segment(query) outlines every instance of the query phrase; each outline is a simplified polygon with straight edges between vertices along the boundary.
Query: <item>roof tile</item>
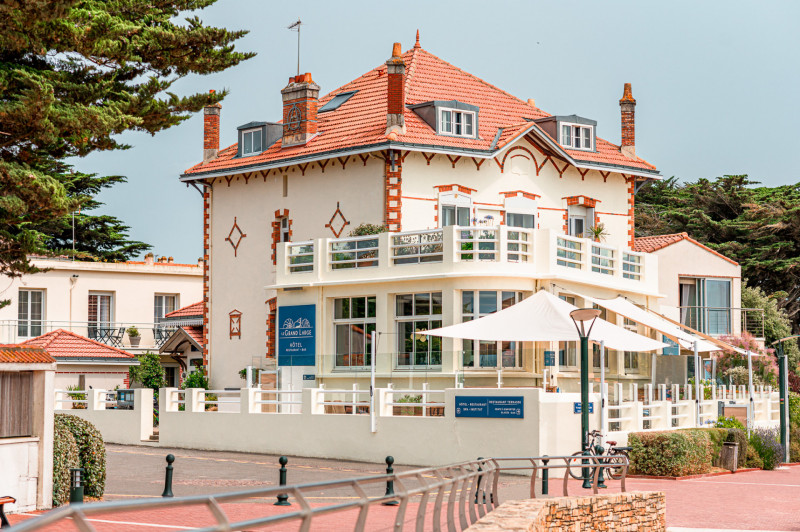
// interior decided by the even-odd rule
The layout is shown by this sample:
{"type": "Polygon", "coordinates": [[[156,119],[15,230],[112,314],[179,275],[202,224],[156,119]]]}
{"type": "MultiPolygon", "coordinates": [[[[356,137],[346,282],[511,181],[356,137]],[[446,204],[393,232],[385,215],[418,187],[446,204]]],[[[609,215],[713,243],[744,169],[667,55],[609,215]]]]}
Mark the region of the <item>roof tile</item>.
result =
{"type": "Polygon", "coordinates": [[[22,345],[41,347],[47,350],[53,357],[60,358],[117,358],[134,359],[133,355],[123,350],[79,335],[61,328],[51,332],[26,341],[22,345]]]}
{"type": "Polygon", "coordinates": [[[43,348],[31,346],[12,344],[4,345],[0,344],[0,363],[31,364],[51,364],[57,361],[43,348]]]}
{"type": "Polygon", "coordinates": [[[203,304],[201,300],[201,302],[197,302],[168,313],[163,317],[168,318],[173,318],[191,316],[203,316],[203,304]]]}

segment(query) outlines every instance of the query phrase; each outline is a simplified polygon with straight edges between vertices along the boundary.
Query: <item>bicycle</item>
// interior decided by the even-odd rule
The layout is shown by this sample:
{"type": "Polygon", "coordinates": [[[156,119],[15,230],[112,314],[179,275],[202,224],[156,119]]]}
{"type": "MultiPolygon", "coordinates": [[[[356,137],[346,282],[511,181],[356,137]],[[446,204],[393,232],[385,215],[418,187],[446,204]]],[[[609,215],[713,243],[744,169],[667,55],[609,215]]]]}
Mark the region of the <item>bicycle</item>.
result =
{"type": "MultiPolygon", "coordinates": [[[[596,457],[600,463],[606,464],[605,468],[604,466],[606,477],[615,480],[621,478],[625,463],[628,464],[628,452],[632,447],[616,447],[616,441],[606,441],[607,446],[604,450],[604,454],[597,454],[597,450],[600,445],[595,445],[601,434],[597,429],[587,434],[588,446],[587,444],[588,455],[584,455],[582,451],[576,452],[571,456],[580,457],[596,457]]],[[[571,477],[577,480],[583,480],[583,467],[569,467],[568,470],[571,477]]]]}

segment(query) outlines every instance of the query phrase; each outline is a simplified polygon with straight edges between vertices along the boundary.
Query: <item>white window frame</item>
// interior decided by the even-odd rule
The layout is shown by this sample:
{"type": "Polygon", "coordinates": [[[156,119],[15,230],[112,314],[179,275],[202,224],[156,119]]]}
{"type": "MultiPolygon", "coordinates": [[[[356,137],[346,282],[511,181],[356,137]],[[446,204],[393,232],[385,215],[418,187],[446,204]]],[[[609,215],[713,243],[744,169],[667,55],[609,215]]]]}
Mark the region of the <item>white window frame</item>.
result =
{"type": "Polygon", "coordinates": [[[179,294],[154,293],[154,323],[159,323],[168,313],[180,308],[179,303],[179,294]],[[165,303],[166,299],[170,297],[174,298],[173,307],[175,307],[171,310],[167,310],[165,303]],[[161,301],[161,306],[162,314],[160,317],[158,314],[158,302],[159,298],[161,301]]]}
{"type": "Polygon", "coordinates": [[[438,134],[459,137],[476,138],[477,112],[449,108],[439,107],[438,123],[439,127],[438,134]],[[445,123],[445,113],[449,113],[449,120],[445,123]],[[467,132],[467,116],[470,120],[469,127],[469,132],[467,132]],[[459,132],[455,131],[457,126],[462,130],[459,132]]]}
{"type": "Polygon", "coordinates": [[[288,216],[279,217],[279,238],[280,238],[279,242],[283,243],[286,242],[290,242],[290,238],[289,234],[290,230],[289,224],[289,220],[288,216]]]}
{"type": "MultiPolygon", "coordinates": [[[[495,342],[476,340],[462,340],[462,350],[460,364],[464,370],[475,371],[493,371],[499,369],[506,371],[520,371],[524,369],[522,342],[516,341],[512,342],[502,341],[495,342]],[[495,350],[496,362],[494,366],[480,366],[480,348],[482,343],[487,344],[495,343],[495,350]],[[513,344],[515,366],[504,366],[504,344],[513,344]],[[464,365],[464,353],[471,342],[473,356],[472,365],[464,365]]],[[[494,292],[496,296],[496,313],[503,309],[503,293],[514,293],[514,305],[523,300],[525,296],[523,292],[518,290],[477,290],[462,290],[459,298],[462,322],[474,320],[492,313],[480,313],[480,292],[494,292]],[[464,312],[464,293],[473,293],[472,312],[464,312]]]]}
{"type": "Polygon", "coordinates": [[[561,141],[561,145],[572,150],[589,151],[594,151],[595,141],[594,126],[582,124],[568,123],[561,122],[560,125],[559,137],[561,141]],[[585,135],[581,132],[584,130],[588,130],[589,139],[588,140],[589,146],[583,146],[585,139],[585,135]],[[576,129],[580,132],[577,134],[581,144],[580,148],[575,146],[576,129]],[[569,134],[565,136],[565,129],[569,128],[569,134]]]}
{"type": "MultiPolygon", "coordinates": [[[[377,300],[375,295],[363,295],[361,296],[351,296],[332,298],[331,300],[332,306],[331,313],[333,328],[332,334],[333,344],[333,353],[334,357],[333,364],[334,370],[341,371],[360,371],[369,370],[371,366],[369,357],[371,356],[370,349],[370,329],[375,330],[377,321],[377,300]],[[337,335],[338,325],[359,325],[363,325],[364,333],[363,360],[363,365],[339,365],[337,360],[339,355],[337,352],[337,335]],[[343,318],[336,318],[336,300],[350,299],[349,308],[351,317],[343,318]],[[352,318],[353,299],[364,299],[365,309],[365,316],[362,318],[352,318]],[[370,317],[370,299],[374,300],[375,308],[375,315],[370,317]]],[[[358,355],[358,353],[350,353],[345,356],[351,357],[353,354],[358,355]]],[[[353,361],[348,358],[349,363],[353,361]]]]}
{"type": "MultiPolygon", "coordinates": [[[[90,331],[93,327],[96,329],[102,326],[111,328],[115,321],[115,293],[107,291],[91,291],[88,293],[87,308],[87,318],[88,328],[90,331]],[[89,311],[90,301],[92,296],[103,297],[109,297],[109,313],[108,320],[100,320],[99,301],[98,299],[98,315],[96,320],[91,320],[89,311]]],[[[89,331],[89,338],[96,338],[96,332],[94,336],[89,331]]]]}
{"type": "Polygon", "coordinates": [[[568,235],[578,238],[588,238],[589,228],[594,226],[595,210],[596,209],[582,205],[571,205],[567,207],[568,213],[568,235]],[[575,219],[580,219],[583,223],[583,230],[580,234],[576,231],[575,224],[575,219]]]}
{"type": "Polygon", "coordinates": [[[18,290],[17,319],[17,336],[24,338],[32,338],[44,334],[44,322],[46,318],[46,292],[44,289],[22,288],[18,290]],[[31,293],[41,293],[41,305],[40,318],[36,319],[32,318],[32,312],[31,293]],[[23,292],[27,293],[26,298],[27,302],[25,306],[26,316],[24,319],[20,314],[23,299],[22,294],[23,292]],[[34,334],[34,327],[38,327],[38,334],[34,334]]]}
{"type": "Polygon", "coordinates": [[[473,206],[472,196],[462,192],[448,191],[439,193],[439,206],[438,219],[440,228],[445,227],[444,222],[444,207],[455,207],[455,224],[450,224],[461,227],[462,225],[458,224],[458,213],[459,209],[468,209],[468,223],[466,227],[472,226],[472,220],[474,211],[473,206]]]}
{"type": "Polygon", "coordinates": [[[242,156],[249,156],[258,154],[263,151],[263,132],[261,128],[255,128],[242,131],[242,151],[241,149],[242,156]],[[257,150],[254,148],[253,137],[254,133],[258,133],[259,137],[258,149],[257,150]],[[251,140],[250,144],[251,148],[250,151],[246,151],[246,139],[248,135],[251,135],[251,140]]]}
{"type": "Polygon", "coordinates": [[[442,338],[426,336],[424,340],[416,338],[416,328],[413,336],[414,348],[412,352],[408,352],[400,346],[404,339],[401,323],[427,322],[426,328],[436,328],[442,326],[444,300],[442,291],[433,291],[429,292],[420,292],[396,294],[394,298],[394,311],[395,329],[397,333],[397,356],[395,362],[396,369],[401,370],[430,369],[441,368],[442,348],[442,338]],[[408,316],[399,316],[398,309],[399,298],[411,295],[412,315],[408,316]],[[427,344],[427,364],[416,364],[417,344],[421,340],[427,344]],[[429,314],[417,314],[416,301],[418,295],[423,296],[428,295],[429,314]],[[434,342],[439,342],[439,364],[431,363],[432,354],[437,351],[430,349],[434,342]],[[440,314],[433,314],[433,297],[436,293],[439,297],[440,314]],[[400,354],[410,356],[410,364],[400,364],[400,354]]]}

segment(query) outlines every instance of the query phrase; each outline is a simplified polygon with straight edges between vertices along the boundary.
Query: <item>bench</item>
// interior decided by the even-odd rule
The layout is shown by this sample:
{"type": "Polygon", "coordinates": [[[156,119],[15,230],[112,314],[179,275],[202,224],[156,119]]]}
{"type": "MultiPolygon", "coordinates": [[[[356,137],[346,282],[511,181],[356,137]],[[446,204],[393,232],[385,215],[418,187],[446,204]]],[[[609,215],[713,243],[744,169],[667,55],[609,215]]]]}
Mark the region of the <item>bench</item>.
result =
{"type": "Polygon", "coordinates": [[[4,510],[4,504],[11,504],[16,502],[16,499],[10,496],[2,496],[0,499],[0,528],[10,528],[10,524],[5,515],[4,510]]]}

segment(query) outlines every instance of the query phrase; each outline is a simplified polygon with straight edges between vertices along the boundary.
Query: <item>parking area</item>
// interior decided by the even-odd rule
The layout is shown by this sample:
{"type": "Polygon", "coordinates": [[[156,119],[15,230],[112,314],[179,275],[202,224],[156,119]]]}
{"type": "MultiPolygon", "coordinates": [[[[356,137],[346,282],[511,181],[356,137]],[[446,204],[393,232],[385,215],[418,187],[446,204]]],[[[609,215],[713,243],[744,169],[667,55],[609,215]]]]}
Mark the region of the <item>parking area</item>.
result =
{"type": "MultiPolygon", "coordinates": [[[[800,530],[800,466],[773,471],[758,471],[680,481],[640,479],[628,479],[628,490],[656,490],[667,493],[667,526],[689,529],[768,530],[800,530]]],[[[278,485],[278,457],[269,455],[109,445],[105,500],[128,500],[160,496],[164,486],[165,454],[175,455],[173,489],[175,497],[256,489],[278,485]]],[[[100,530],[171,530],[207,526],[213,522],[207,510],[194,507],[110,515],[92,523],[100,530]]],[[[289,457],[288,483],[306,483],[385,473],[385,464],[289,457]]],[[[298,504],[288,507],[274,506],[272,500],[254,498],[225,506],[231,517],[243,519],[298,510],[298,504]]],[[[501,500],[527,498],[530,482],[528,477],[503,475],[498,485],[501,500]]],[[[325,515],[315,522],[314,530],[353,530],[357,511],[325,515]]],[[[315,507],[356,500],[356,495],[347,487],[315,492],[308,500],[315,507]]],[[[377,506],[370,510],[367,530],[391,530],[395,518],[396,508],[377,506]]],[[[404,519],[411,529],[416,513],[416,502],[410,504],[404,519]]],[[[561,494],[561,480],[553,480],[550,487],[550,496],[561,494]]],[[[573,481],[570,485],[570,494],[592,493],[580,489],[579,483],[573,481]]],[[[296,530],[296,525],[282,525],[270,530],[296,530]]],[[[609,482],[608,492],[619,491],[619,482],[609,482]]],[[[62,525],[48,530],[75,530],[72,525],[62,525]]],[[[415,468],[407,466],[396,466],[397,472],[415,468]]],[[[12,516],[13,523],[29,516],[12,516]]]]}

